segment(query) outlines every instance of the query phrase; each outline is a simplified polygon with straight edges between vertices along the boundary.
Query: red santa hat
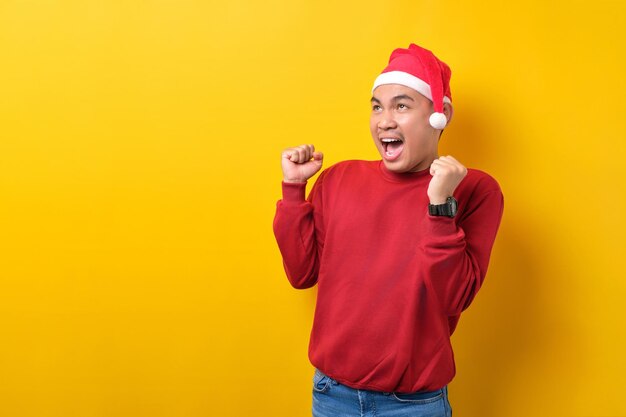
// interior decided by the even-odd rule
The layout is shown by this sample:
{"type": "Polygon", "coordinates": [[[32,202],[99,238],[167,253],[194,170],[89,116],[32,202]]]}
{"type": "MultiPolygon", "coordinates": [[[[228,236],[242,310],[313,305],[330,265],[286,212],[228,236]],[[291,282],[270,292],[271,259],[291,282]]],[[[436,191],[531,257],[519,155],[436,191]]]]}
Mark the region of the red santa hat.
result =
{"type": "Polygon", "coordinates": [[[408,49],[400,48],[394,50],[391,55],[387,66],[380,75],[376,78],[372,91],[382,84],[398,84],[406,86],[415,90],[433,102],[434,112],[429,118],[430,125],[436,129],[444,129],[447,123],[447,119],[443,112],[443,102],[451,104],[450,80],[451,72],[449,67],[435,56],[431,51],[411,43],[408,49]]]}

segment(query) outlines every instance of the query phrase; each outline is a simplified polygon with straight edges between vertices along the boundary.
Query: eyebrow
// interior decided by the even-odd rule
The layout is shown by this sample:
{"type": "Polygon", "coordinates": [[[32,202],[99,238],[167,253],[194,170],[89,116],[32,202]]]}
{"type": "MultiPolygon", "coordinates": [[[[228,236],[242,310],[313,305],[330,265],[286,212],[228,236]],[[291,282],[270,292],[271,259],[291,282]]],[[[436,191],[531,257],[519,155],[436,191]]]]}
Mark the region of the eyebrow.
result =
{"type": "MultiPolygon", "coordinates": [[[[392,98],[392,101],[397,101],[405,99],[413,101],[416,101],[411,97],[407,95],[403,94],[401,95],[399,95],[392,98]]],[[[378,104],[382,103],[376,97],[372,97],[370,101],[373,103],[373,102],[380,103],[378,104]]]]}

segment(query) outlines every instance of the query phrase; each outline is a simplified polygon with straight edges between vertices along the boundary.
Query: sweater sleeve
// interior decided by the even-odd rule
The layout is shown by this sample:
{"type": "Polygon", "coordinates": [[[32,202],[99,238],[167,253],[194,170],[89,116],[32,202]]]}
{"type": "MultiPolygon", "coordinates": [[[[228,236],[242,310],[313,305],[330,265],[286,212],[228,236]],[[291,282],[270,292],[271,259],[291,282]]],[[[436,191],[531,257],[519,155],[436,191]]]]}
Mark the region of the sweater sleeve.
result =
{"type": "Polygon", "coordinates": [[[309,198],[305,200],[305,192],[306,184],[282,183],[282,192],[283,198],[277,202],[276,211],[273,224],[274,234],[283,259],[283,264],[287,277],[294,288],[305,289],[314,286],[317,282],[321,253],[323,246],[323,236],[321,212],[321,193],[323,173],[321,174],[310,193],[309,198]]]}
{"type": "Polygon", "coordinates": [[[480,288],[485,278],[491,252],[503,213],[503,195],[498,187],[471,199],[460,219],[437,216],[427,216],[427,237],[422,244],[426,275],[445,313],[450,316],[458,315],[469,306],[480,288]]]}

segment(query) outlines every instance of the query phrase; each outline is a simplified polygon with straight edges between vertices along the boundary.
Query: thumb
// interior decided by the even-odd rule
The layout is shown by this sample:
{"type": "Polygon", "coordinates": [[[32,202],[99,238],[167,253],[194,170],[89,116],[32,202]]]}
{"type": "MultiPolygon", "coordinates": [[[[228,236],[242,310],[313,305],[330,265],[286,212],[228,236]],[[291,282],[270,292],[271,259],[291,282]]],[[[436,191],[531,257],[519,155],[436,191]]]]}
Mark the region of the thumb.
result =
{"type": "Polygon", "coordinates": [[[314,152],[313,154],[313,158],[315,161],[322,162],[323,160],[323,153],[319,152],[314,152]]]}

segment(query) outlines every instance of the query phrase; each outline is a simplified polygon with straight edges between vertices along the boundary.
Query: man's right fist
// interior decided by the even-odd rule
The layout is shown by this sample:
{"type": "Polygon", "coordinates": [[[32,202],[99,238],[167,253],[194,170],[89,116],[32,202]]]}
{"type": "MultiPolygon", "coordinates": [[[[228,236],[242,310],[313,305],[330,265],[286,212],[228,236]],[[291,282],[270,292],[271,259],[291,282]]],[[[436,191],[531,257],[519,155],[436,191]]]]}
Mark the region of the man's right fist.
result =
{"type": "Polygon", "coordinates": [[[314,145],[301,145],[299,146],[285,149],[282,153],[282,159],[283,181],[287,183],[304,183],[321,169],[323,161],[323,153],[315,151],[314,145]]]}

